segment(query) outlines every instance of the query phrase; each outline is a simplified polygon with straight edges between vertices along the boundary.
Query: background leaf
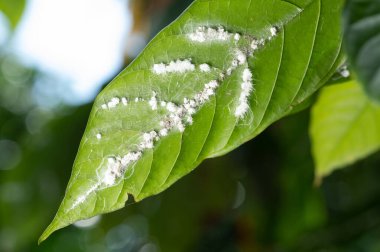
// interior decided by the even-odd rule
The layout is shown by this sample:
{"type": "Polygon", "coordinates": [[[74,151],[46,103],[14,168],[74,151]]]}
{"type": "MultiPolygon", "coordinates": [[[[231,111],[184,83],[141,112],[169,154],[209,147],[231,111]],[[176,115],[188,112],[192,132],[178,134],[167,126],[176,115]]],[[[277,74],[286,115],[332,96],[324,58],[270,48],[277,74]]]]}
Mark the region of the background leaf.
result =
{"type": "Polygon", "coordinates": [[[0,0],[0,10],[8,19],[10,23],[12,29],[14,29],[18,23],[21,18],[26,4],[25,0],[10,0],[12,1],[6,0],[0,0]]]}
{"type": "Polygon", "coordinates": [[[345,41],[347,52],[352,64],[355,69],[360,80],[363,84],[368,95],[380,102],[380,65],[379,61],[380,57],[380,0],[348,0],[344,15],[345,23],[345,41]]]}
{"type": "Polygon", "coordinates": [[[326,87],[322,90],[317,103],[313,107],[311,119],[311,127],[310,131],[312,139],[313,153],[316,164],[316,172],[319,177],[327,175],[336,169],[348,165],[377,151],[380,147],[380,107],[376,104],[368,99],[362,90],[360,85],[355,81],[350,81],[345,83],[326,87]]]}
{"type": "Polygon", "coordinates": [[[40,241],[44,240],[53,232],[78,220],[122,208],[130,195],[137,201],[160,192],[191,171],[205,159],[224,154],[256,136],[272,123],[285,116],[322,86],[332,75],[341,61],[340,13],[343,1],[312,0],[308,1],[263,1],[232,1],[198,0],[188,10],[154,39],[136,60],[107,86],[96,99],[74,166],[65,197],[54,220],[41,237],[40,241]],[[196,113],[188,120],[190,115],[184,99],[194,100],[196,113]],[[237,108],[245,102],[249,102],[247,111],[239,114],[237,108]],[[166,128],[168,135],[160,133],[166,128]],[[162,107],[162,100],[167,104],[162,107]],[[169,102],[175,105],[168,106],[169,102]]]}

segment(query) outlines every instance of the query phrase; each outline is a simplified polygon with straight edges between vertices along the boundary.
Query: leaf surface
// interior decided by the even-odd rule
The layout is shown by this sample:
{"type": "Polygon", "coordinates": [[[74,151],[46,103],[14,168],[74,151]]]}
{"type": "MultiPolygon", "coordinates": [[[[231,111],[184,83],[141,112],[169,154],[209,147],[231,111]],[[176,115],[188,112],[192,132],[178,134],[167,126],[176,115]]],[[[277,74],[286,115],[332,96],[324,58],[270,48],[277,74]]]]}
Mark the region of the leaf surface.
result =
{"type": "Polygon", "coordinates": [[[331,76],[341,62],[341,27],[340,18],[343,1],[317,0],[288,1],[278,0],[198,0],[193,3],[179,18],[155,37],[136,60],[116,77],[97,97],[78,153],[64,199],[55,218],[39,240],[44,240],[53,232],[78,220],[122,208],[130,195],[137,201],[161,192],[199,165],[204,159],[223,155],[256,136],[272,123],[289,114],[324,84],[331,76]]]}
{"type": "Polygon", "coordinates": [[[347,52],[350,60],[356,72],[368,95],[379,102],[380,100],[380,0],[348,0],[344,15],[345,23],[345,35],[344,35],[347,52]]]}
{"type": "Polygon", "coordinates": [[[330,86],[323,88],[317,103],[313,107],[312,112],[310,133],[312,138],[313,154],[316,164],[316,173],[318,177],[326,176],[336,169],[351,164],[356,161],[367,156],[380,149],[380,106],[371,101],[365,94],[360,85],[355,81],[350,81],[345,83],[330,86]]]}

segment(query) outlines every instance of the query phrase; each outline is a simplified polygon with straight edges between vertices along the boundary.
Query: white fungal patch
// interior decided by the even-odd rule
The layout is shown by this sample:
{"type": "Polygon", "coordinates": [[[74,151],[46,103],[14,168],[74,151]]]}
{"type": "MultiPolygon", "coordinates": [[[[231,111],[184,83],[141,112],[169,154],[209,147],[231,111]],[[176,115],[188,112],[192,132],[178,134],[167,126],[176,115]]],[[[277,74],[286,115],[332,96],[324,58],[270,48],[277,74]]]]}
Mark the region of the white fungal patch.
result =
{"type": "Polygon", "coordinates": [[[194,71],[195,69],[195,65],[191,63],[191,60],[187,59],[185,60],[180,60],[172,61],[168,64],[161,63],[157,64],[154,64],[153,68],[153,72],[160,75],[162,74],[173,73],[184,73],[190,71],[194,71]]]}
{"type": "Polygon", "coordinates": [[[215,94],[215,90],[218,86],[218,82],[215,80],[213,80],[206,84],[205,85],[204,89],[199,93],[195,95],[194,100],[195,100],[195,104],[199,105],[203,104],[209,100],[211,96],[215,94]]]}
{"type": "Polygon", "coordinates": [[[166,136],[171,130],[176,129],[181,132],[185,131],[187,125],[193,124],[193,120],[192,115],[196,113],[200,106],[209,100],[215,93],[216,88],[219,86],[218,82],[215,80],[213,80],[206,84],[205,83],[204,89],[200,92],[194,95],[193,99],[184,98],[183,104],[178,105],[171,102],[166,102],[166,108],[169,113],[160,123],[160,125],[162,128],[159,132],[159,136],[166,136]]]}
{"type": "Polygon", "coordinates": [[[157,110],[158,106],[157,95],[154,91],[153,94],[153,96],[151,98],[149,102],[149,106],[150,105],[152,110],[157,110]]]}
{"type": "Polygon", "coordinates": [[[350,77],[350,71],[349,71],[347,66],[346,65],[342,67],[338,70],[338,71],[340,75],[344,78],[346,78],[350,77]]]}
{"type": "Polygon", "coordinates": [[[168,129],[164,128],[159,131],[159,135],[163,137],[163,136],[167,136],[168,134],[168,129]]]}
{"type": "Polygon", "coordinates": [[[74,202],[69,210],[71,210],[75,208],[79,205],[83,203],[88,197],[88,196],[99,188],[100,184],[101,183],[98,183],[94,185],[88,190],[83,194],[76,199],[75,202],[74,202]]]}
{"type": "Polygon", "coordinates": [[[251,43],[251,49],[254,51],[258,49],[265,44],[265,40],[263,39],[253,39],[251,43]]]}
{"type": "Polygon", "coordinates": [[[102,181],[105,185],[109,186],[115,184],[116,178],[121,176],[122,170],[122,168],[120,158],[110,157],[109,159],[108,157],[107,169],[105,173],[102,181]]]}
{"type": "MultiPolygon", "coordinates": [[[[125,97],[115,97],[101,105],[101,109],[112,109],[120,104],[126,106],[131,101],[142,102],[153,110],[157,110],[159,106],[164,113],[158,127],[142,134],[134,146],[135,149],[124,156],[112,156],[107,159],[100,175],[97,172],[98,178],[98,182],[88,190],[77,198],[70,210],[84,202],[89,195],[97,190],[112,186],[119,182],[131,165],[141,159],[146,150],[153,149],[157,141],[174,131],[184,132],[187,126],[194,124],[193,115],[206,103],[214,96],[221,82],[228,76],[240,67],[243,69],[242,74],[241,90],[237,106],[233,113],[236,118],[241,119],[245,116],[249,109],[249,98],[254,89],[253,82],[252,73],[248,67],[248,59],[253,56],[254,52],[264,46],[266,42],[278,35],[279,29],[274,26],[268,29],[269,36],[265,38],[253,39],[248,35],[228,32],[221,26],[216,28],[200,26],[194,32],[187,35],[191,41],[200,42],[219,42],[228,41],[231,48],[230,53],[232,58],[229,66],[220,71],[216,80],[212,80],[205,84],[202,90],[190,97],[184,98],[182,103],[176,103],[159,99],[158,95],[154,91],[150,98],[144,99],[137,97],[131,98],[129,100],[125,97]],[[242,44],[248,45],[248,47],[239,46],[239,40],[244,40],[242,44]]],[[[167,64],[163,63],[153,64],[152,71],[158,75],[164,75],[170,73],[175,73],[182,74],[191,71],[195,71],[196,66],[188,59],[182,60],[178,59],[172,61],[167,64]]],[[[205,63],[198,65],[197,67],[201,73],[207,73],[216,69],[205,63]]],[[[340,72],[344,76],[348,76],[349,73],[347,69],[340,72]]],[[[95,137],[100,140],[102,136],[100,132],[95,137]]]]}
{"type": "Polygon", "coordinates": [[[151,149],[154,147],[154,141],[155,141],[159,140],[157,132],[153,131],[151,131],[151,132],[143,134],[143,139],[139,146],[140,150],[151,149]]]}
{"type": "Polygon", "coordinates": [[[247,112],[249,108],[249,104],[248,99],[250,95],[253,90],[252,75],[251,71],[247,68],[243,70],[243,75],[242,77],[243,81],[241,85],[241,89],[242,89],[239,99],[239,104],[236,109],[235,112],[235,117],[239,118],[243,118],[244,116],[247,112]]]}
{"type": "Polygon", "coordinates": [[[113,108],[117,106],[120,102],[120,99],[116,97],[112,98],[110,102],[109,101],[107,105],[108,107],[109,108],[113,108]]]}
{"type": "Polygon", "coordinates": [[[278,34],[278,28],[273,26],[273,27],[270,28],[270,32],[271,34],[270,39],[278,34]]]}
{"type": "Polygon", "coordinates": [[[207,64],[201,64],[199,67],[202,72],[210,72],[211,70],[210,66],[207,64]]]}
{"type": "Polygon", "coordinates": [[[137,161],[141,158],[142,154],[142,152],[129,152],[128,154],[122,157],[109,157],[108,159],[107,168],[99,184],[99,186],[103,184],[107,186],[111,186],[115,184],[117,179],[118,179],[124,175],[129,165],[137,161]]]}
{"type": "Polygon", "coordinates": [[[124,169],[132,163],[137,161],[141,158],[142,154],[142,152],[129,152],[128,154],[121,158],[120,162],[123,167],[125,167],[122,169],[124,169]]]}
{"type": "Polygon", "coordinates": [[[194,33],[192,33],[188,34],[189,39],[196,42],[220,41],[225,41],[229,39],[232,35],[232,34],[226,31],[225,30],[222,26],[220,26],[216,29],[209,27],[199,26],[194,33]]]}
{"type": "Polygon", "coordinates": [[[247,61],[247,57],[241,50],[237,49],[236,52],[236,57],[238,65],[242,65],[246,63],[247,61]]]}

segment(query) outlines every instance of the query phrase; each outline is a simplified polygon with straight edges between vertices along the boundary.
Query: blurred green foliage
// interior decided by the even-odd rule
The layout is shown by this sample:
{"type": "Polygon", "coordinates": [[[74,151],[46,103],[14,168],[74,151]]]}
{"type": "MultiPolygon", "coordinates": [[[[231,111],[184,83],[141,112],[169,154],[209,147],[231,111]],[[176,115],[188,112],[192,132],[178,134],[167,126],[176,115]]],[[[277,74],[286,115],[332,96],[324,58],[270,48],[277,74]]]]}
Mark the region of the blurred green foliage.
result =
{"type": "Polygon", "coordinates": [[[158,196],[146,199],[138,204],[131,203],[122,210],[103,216],[98,223],[88,228],[72,226],[56,233],[40,246],[36,246],[38,237],[53,215],[61,200],[71,171],[71,167],[90,111],[91,104],[71,107],[57,103],[53,106],[41,105],[41,99],[46,100],[38,91],[42,81],[53,83],[52,77],[25,66],[17,57],[5,53],[0,49],[0,252],[27,251],[86,251],[91,252],[102,251],[157,251],[170,252],[187,251],[191,252],[216,251],[350,251],[380,251],[380,186],[378,180],[380,176],[380,152],[343,170],[337,171],[325,179],[319,187],[314,185],[314,167],[311,155],[308,128],[310,114],[309,110],[290,116],[275,124],[254,140],[226,156],[204,162],[201,167],[158,196]]]}
{"type": "Polygon", "coordinates": [[[0,12],[1,12],[8,18],[11,28],[14,29],[17,25],[21,18],[26,4],[26,0],[0,0],[0,12]]]}

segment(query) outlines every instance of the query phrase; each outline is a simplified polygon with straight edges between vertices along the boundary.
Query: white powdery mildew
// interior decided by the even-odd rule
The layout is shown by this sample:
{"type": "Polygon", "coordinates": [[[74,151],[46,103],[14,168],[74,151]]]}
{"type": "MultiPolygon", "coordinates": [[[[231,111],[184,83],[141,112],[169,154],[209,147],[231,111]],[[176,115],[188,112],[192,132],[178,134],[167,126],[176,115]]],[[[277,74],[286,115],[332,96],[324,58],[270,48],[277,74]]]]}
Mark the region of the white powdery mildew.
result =
{"type": "Polygon", "coordinates": [[[240,49],[236,49],[234,58],[233,59],[231,63],[231,65],[226,71],[226,73],[229,77],[232,73],[238,66],[243,65],[247,62],[247,58],[246,54],[243,53],[240,49]]]}
{"type": "Polygon", "coordinates": [[[113,108],[117,106],[120,102],[120,99],[116,97],[112,98],[110,102],[109,101],[107,105],[108,107],[109,108],[113,108]]]}
{"type": "Polygon", "coordinates": [[[100,184],[101,183],[98,183],[94,185],[84,194],[83,194],[77,198],[75,202],[74,202],[69,210],[71,210],[75,208],[79,205],[83,203],[91,193],[95,191],[99,188],[100,184]]]}
{"type": "Polygon", "coordinates": [[[157,96],[156,92],[153,92],[153,96],[151,98],[149,102],[149,106],[150,105],[152,110],[157,110],[158,106],[157,96]]]}
{"type": "MultiPolygon", "coordinates": [[[[253,39],[250,46],[253,51],[252,52],[252,53],[261,47],[265,45],[265,39],[253,39]]],[[[279,29],[275,26],[271,27],[269,29],[270,36],[266,39],[271,40],[276,36],[278,35],[279,29]]]]}
{"type": "Polygon", "coordinates": [[[162,74],[173,73],[183,73],[189,71],[194,71],[195,69],[195,65],[191,63],[191,60],[189,59],[185,59],[187,60],[180,60],[172,61],[168,64],[161,63],[157,64],[154,64],[153,68],[153,72],[160,75],[162,74]]]}
{"type": "MultiPolygon", "coordinates": [[[[220,26],[216,29],[209,27],[199,26],[194,33],[192,33],[188,34],[189,39],[193,41],[198,42],[219,41],[225,41],[229,39],[233,34],[230,33],[226,31],[225,30],[222,26],[220,26]]],[[[240,39],[240,35],[238,38],[236,34],[234,36],[235,40],[236,40],[240,39]]]]}
{"type": "Polygon", "coordinates": [[[253,90],[252,75],[251,71],[247,68],[245,69],[244,69],[242,78],[243,80],[241,87],[242,90],[239,99],[239,104],[236,109],[235,112],[235,116],[238,118],[243,118],[244,116],[247,112],[249,108],[249,104],[248,99],[250,95],[253,90]]]}
{"type": "Polygon", "coordinates": [[[110,157],[108,158],[107,169],[102,179],[99,183],[99,186],[103,184],[107,186],[111,186],[115,184],[117,179],[123,176],[125,173],[128,166],[137,161],[141,158],[143,152],[139,151],[137,152],[130,152],[126,155],[122,157],[110,157]]]}
{"type": "Polygon", "coordinates": [[[236,58],[238,62],[239,65],[242,65],[246,63],[247,62],[247,58],[246,54],[244,54],[241,50],[237,49],[236,52],[236,58]]]}
{"type": "Polygon", "coordinates": [[[104,109],[113,108],[117,106],[120,102],[120,99],[117,97],[112,98],[108,103],[106,103],[101,105],[101,108],[104,109]]]}
{"type": "Polygon", "coordinates": [[[265,44],[265,40],[263,39],[253,39],[251,43],[251,49],[254,51],[258,49],[265,44]]]}
{"type": "Polygon", "coordinates": [[[210,66],[209,65],[204,63],[205,64],[201,64],[199,67],[202,73],[203,72],[210,72],[211,70],[210,66]]]}
{"type": "Polygon", "coordinates": [[[348,68],[346,64],[345,66],[341,67],[338,71],[339,74],[344,78],[348,78],[350,75],[350,70],[349,72],[348,68]]]}
{"type": "Polygon", "coordinates": [[[193,121],[192,115],[193,116],[199,108],[202,105],[210,99],[210,97],[214,95],[216,89],[219,85],[216,80],[213,80],[208,83],[204,85],[204,87],[202,91],[194,95],[193,99],[184,98],[183,104],[179,105],[169,102],[166,104],[166,108],[170,114],[164,118],[165,119],[160,122],[160,126],[164,128],[159,131],[160,136],[166,136],[170,131],[177,128],[180,132],[184,132],[187,125],[192,125],[193,121]]]}
{"type": "Polygon", "coordinates": [[[158,135],[156,131],[151,131],[151,132],[143,134],[143,141],[140,143],[139,148],[142,151],[146,149],[152,149],[154,146],[154,141],[158,141],[159,139],[158,135]]]}
{"type": "MultiPolygon", "coordinates": [[[[203,90],[196,94],[191,98],[184,98],[183,104],[176,104],[172,102],[164,101],[158,101],[156,92],[154,92],[148,103],[152,110],[157,110],[159,105],[167,110],[168,114],[160,122],[160,129],[144,133],[141,138],[136,151],[127,153],[124,157],[117,156],[108,158],[106,170],[98,182],[76,200],[73,204],[70,210],[83,203],[90,194],[104,186],[108,187],[116,184],[118,179],[123,177],[129,166],[137,161],[142,157],[145,150],[154,148],[155,142],[168,135],[171,131],[176,130],[184,133],[186,126],[193,124],[193,116],[202,105],[210,100],[219,86],[218,80],[212,80],[204,85],[203,90]]],[[[237,43],[235,42],[234,57],[229,68],[220,74],[220,81],[224,81],[225,75],[231,75],[239,66],[246,65],[246,67],[243,71],[242,76],[241,91],[238,105],[235,110],[234,114],[237,118],[242,119],[249,109],[249,97],[253,89],[252,74],[247,65],[247,58],[252,55],[256,50],[265,45],[266,40],[271,40],[277,35],[279,31],[277,27],[269,27],[270,36],[266,39],[249,39],[250,47],[246,53],[237,48],[237,43]]],[[[238,42],[242,37],[247,38],[237,33],[233,34],[228,32],[222,27],[214,28],[201,26],[197,28],[195,32],[188,35],[189,39],[197,42],[220,41],[225,41],[231,38],[238,42]]],[[[159,75],[170,73],[182,73],[195,70],[195,65],[191,63],[191,59],[171,61],[169,64],[160,63],[153,66],[153,72],[159,75]]],[[[107,103],[100,106],[104,109],[114,108],[119,104],[127,105],[128,101],[126,97],[120,98],[114,97],[107,103]]],[[[201,72],[211,72],[211,66],[205,63],[198,66],[201,72]]],[[[145,101],[143,98],[136,97],[134,101],[139,102],[145,101]]],[[[103,136],[99,133],[95,136],[100,140],[103,136]]]]}
{"type": "Polygon", "coordinates": [[[278,34],[278,28],[274,26],[270,28],[271,37],[270,35],[269,39],[270,39],[274,37],[278,34]]]}

